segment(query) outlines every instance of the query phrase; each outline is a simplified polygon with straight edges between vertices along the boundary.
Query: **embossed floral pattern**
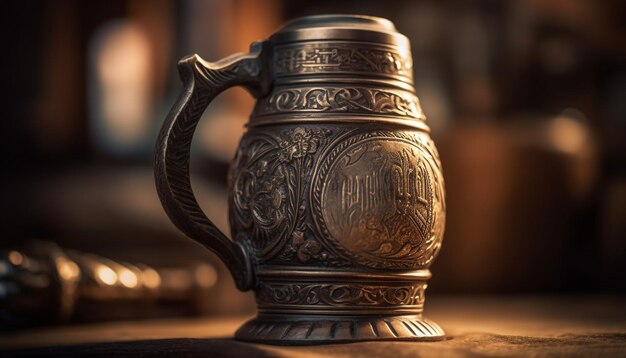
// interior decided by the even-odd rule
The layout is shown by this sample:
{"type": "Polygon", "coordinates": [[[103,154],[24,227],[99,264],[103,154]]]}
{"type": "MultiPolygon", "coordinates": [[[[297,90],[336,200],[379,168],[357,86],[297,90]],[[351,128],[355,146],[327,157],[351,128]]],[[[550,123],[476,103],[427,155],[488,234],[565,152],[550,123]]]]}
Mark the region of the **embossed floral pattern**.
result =
{"type": "Polygon", "coordinates": [[[290,242],[283,251],[280,256],[281,259],[285,261],[290,261],[295,255],[300,262],[305,263],[314,258],[323,261],[328,260],[328,253],[323,250],[321,245],[316,239],[306,239],[303,231],[296,230],[293,234],[290,242]]]}
{"type": "Polygon", "coordinates": [[[310,179],[306,174],[312,170],[313,164],[312,155],[316,153],[324,139],[329,135],[331,131],[304,127],[297,127],[281,132],[280,137],[262,137],[242,145],[236,159],[236,176],[232,178],[234,211],[233,220],[235,235],[245,241],[245,245],[253,249],[260,263],[276,258],[283,262],[306,263],[317,259],[327,265],[339,265],[337,259],[325,251],[320,242],[306,235],[312,236],[305,223],[306,198],[305,191],[310,179]]]}
{"type": "Polygon", "coordinates": [[[279,160],[282,162],[288,162],[295,158],[301,158],[308,154],[312,154],[316,152],[319,146],[321,135],[321,131],[298,127],[291,131],[288,135],[288,139],[280,142],[280,146],[281,150],[279,156],[279,160]]]}

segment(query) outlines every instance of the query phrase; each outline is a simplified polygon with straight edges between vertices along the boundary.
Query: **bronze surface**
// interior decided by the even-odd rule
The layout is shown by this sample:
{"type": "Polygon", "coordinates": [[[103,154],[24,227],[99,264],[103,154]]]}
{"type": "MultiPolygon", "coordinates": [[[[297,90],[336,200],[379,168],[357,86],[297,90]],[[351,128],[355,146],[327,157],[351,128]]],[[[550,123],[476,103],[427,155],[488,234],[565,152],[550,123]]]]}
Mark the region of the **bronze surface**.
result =
{"type": "Polygon", "coordinates": [[[407,39],[387,20],[363,16],[329,15],[295,19],[264,42],[255,44],[250,54],[234,56],[216,63],[208,63],[195,55],[182,60],[179,66],[186,90],[168,116],[158,139],[155,171],[159,195],[170,218],[187,235],[213,251],[227,264],[240,290],[254,289],[260,314],[237,331],[237,339],[278,344],[312,344],[369,340],[440,340],[444,334],[440,327],[422,317],[428,269],[441,247],[445,221],[445,194],[440,162],[413,87],[412,62],[407,39]],[[229,171],[229,215],[233,242],[216,229],[200,209],[192,193],[189,178],[189,151],[194,128],[210,101],[222,91],[237,84],[246,87],[258,100],[229,171]]]}

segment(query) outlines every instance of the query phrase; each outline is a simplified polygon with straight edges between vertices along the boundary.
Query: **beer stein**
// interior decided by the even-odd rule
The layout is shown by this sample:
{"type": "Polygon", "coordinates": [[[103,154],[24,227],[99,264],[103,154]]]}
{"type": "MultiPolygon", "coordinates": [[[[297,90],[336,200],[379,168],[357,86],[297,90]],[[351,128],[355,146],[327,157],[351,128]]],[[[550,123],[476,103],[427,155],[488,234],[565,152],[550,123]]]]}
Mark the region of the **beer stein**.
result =
{"type": "Polygon", "coordinates": [[[392,22],[381,18],[349,15],[325,15],[300,18],[287,23],[267,40],[253,43],[248,54],[236,54],[217,62],[208,62],[195,55],[183,58],[178,65],[185,89],[164,123],[157,142],[155,172],[158,194],[169,217],[182,232],[218,255],[224,261],[240,290],[254,290],[259,315],[243,325],[234,336],[239,340],[288,345],[383,340],[436,340],[444,337],[442,328],[422,316],[429,269],[441,246],[445,217],[445,194],[440,162],[413,86],[412,61],[408,39],[396,31],[392,22]],[[190,147],[194,130],[204,110],[219,93],[233,86],[244,86],[257,100],[228,173],[230,240],[201,211],[192,191],[189,176],[190,147]]]}

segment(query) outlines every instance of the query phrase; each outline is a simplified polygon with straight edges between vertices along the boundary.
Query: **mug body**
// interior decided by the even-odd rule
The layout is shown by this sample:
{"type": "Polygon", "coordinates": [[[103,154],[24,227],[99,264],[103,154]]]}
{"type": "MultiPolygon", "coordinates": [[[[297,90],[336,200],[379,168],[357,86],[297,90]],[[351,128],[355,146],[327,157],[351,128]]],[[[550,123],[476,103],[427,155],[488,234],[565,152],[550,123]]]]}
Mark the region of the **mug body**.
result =
{"type": "Polygon", "coordinates": [[[438,338],[444,334],[438,326],[422,317],[426,281],[430,276],[429,267],[440,248],[445,218],[444,186],[437,152],[427,132],[421,129],[362,118],[358,120],[335,118],[336,123],[316,122],[255,126],[248,131],[241,141],[229,175],[229,216],[233,237],[249,252],[255,268],[255,293],[260,315],[238,331],[237,338],[254,341],[311,342],[393,339],[438,338]]]}

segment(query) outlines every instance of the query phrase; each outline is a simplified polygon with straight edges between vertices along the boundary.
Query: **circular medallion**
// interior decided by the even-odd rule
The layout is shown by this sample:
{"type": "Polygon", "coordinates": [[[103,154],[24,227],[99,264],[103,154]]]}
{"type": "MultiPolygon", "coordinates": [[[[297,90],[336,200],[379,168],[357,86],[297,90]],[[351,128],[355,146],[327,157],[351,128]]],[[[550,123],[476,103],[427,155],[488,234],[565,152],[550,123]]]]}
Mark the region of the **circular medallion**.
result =
{"type": "Polygon", "coordinates": [[[313,186],[312,199],[314,218],[322,237],[326,238],[339,252],[360,264],[375,268],[403,268],[410,269],[422,267],[430,262],[439,244],[440,236],[437,228],[443,219],[439,214],[443,208],[442,199],[439,194],[440,174],[428,149],[412,135],[399,135],[383,132],[356,135],[337,144],[322,161],[313,186]]]}

